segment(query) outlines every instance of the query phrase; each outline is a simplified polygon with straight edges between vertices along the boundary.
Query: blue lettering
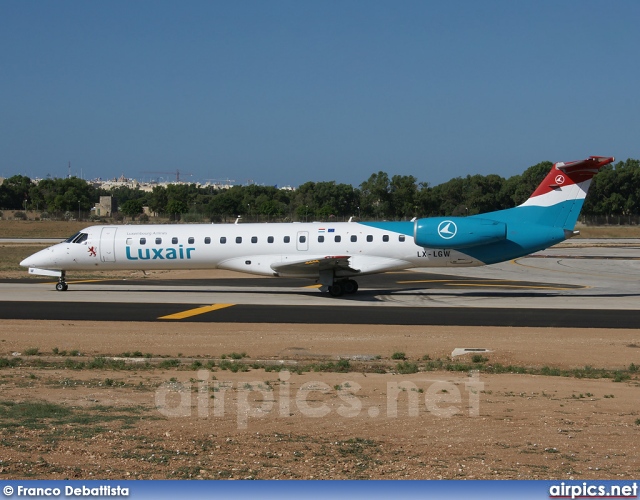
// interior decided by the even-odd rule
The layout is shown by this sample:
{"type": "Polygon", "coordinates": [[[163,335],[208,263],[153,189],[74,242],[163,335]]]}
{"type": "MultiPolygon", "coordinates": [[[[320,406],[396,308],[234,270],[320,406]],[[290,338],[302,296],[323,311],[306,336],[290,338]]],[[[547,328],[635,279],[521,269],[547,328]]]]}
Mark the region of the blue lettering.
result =
{"type": "Polygon", "coordinates": [[[178,259],[183,260],[192,258],[192,252],[197,249],[194,247],[188,247],[185,249],[181,244],[178,249],[174,248],[141,248],[137,249],[137,257],[132,254],[130,245],[126,247],[126,258],[129,260],[174,260],[178,259]],[[153,251],[153,256],[151,255],[151,251],[153,251]]]}
{"type": "Polygon", "coordinates": [[[136,257],[131,256],[130,252],[130,248],[128,245],[126,248],[126,255],[127,259],[132,260],[138,260],[138,258],[136,257]]]}

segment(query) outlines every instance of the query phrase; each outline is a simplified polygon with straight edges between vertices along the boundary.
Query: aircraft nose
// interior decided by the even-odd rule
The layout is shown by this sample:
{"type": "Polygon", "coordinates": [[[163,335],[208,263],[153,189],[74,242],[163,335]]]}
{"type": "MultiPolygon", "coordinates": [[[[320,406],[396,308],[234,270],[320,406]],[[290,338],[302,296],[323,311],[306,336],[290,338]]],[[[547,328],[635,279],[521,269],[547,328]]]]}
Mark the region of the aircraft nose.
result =
{"type": "Polygon", "coordinates": [[[49,262],[50,258],[50,253],[47,248],[36,253],[29,256],[20,262],[20,266],[25,267],[45,267],[49,262]]]}
{"type": "Polygon", "coordinates": [[[20,266],[25,267],[35,267],[34,262],[35,264],[36,259],[34,258],[36,254],[35,254],[26,258],[20,262],[20,266]]]}

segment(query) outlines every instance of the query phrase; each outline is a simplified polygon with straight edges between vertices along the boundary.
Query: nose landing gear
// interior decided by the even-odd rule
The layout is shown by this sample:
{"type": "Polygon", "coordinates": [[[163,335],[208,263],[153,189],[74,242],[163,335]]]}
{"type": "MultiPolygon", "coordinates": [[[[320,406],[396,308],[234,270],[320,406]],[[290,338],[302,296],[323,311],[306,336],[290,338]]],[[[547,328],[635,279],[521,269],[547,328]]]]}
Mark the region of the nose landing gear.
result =
{"type": "Polygon", "coordinates": [[[63,270],[59,278],[58,282],[55,287],[57,291],[67,291],[68,289],[68,285],[65,280],[66,273],[63,270]]]}

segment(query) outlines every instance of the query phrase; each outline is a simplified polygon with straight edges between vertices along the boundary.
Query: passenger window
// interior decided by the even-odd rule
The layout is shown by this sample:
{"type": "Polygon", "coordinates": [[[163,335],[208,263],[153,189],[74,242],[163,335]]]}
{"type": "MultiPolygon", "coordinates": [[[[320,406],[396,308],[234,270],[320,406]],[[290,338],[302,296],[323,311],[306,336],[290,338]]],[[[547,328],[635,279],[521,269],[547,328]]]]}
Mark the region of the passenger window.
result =
{"type": "Polygon", "coordinates": [[[302,235],[299,238],[299,242],[301,243],[305,243],[306,241],[306,236],[302,235]]]}
{"type": "Polygon", "coordinates": [[[178,239],[177,237],[173,237],[172,240],[172,244],[178,244],[178,239]]]}
{"type": "Polygon", "coordinates": [[[405,235],[399,235],[399,240],[400,242],[404,242],[405,240],[405,235]]]}
{"type": "Polygon", "coordinates": [[[140,238],[140,245],[145,245],[146,243],[146,238],[140,238]]]}
{"type": "Polygon", "coordinates": [[[251,243],[255,243],[254,244],[258,242],[258,238],[256,236],[252,236],[254,237],[251,237],[251,243]]]}
{"type": "Polygon", "coordinates": [[[237,244],[241,244],[242,242],[242,237],[238,236],[237,238],[236,236],[236,242],[237,244]]]}
{"type": "Polygon", "coordinates": [[[336,235],[334,238],[334,241],[337,242],[341,242],[341,237],[340,235],[336,235]]]}
{"type": "Polygon", "coordinates": [[[226,237],[220,237],[220,244],[226,244],[227,240],[226,237]]]}
{"type": "Polygon", "coordinates": [[[126,241],[126,245],[129,246],[132,244],[132,238],[127,238],[126,241]]]}
{"type": "Polygon", "coordinates": [[[269,236],[267,240],[269,244],[270,243],[274,243],[274,238],[273,236],[269,236]]]}
{"type": "Polygon", "coordinates": [[[383,235],[382,240],[384,242],[388,242],[389,240],[389,235],[383,235]]]}
{"type": "Polygon", "coordinates": [[[320,243],[324,242],[324,237],[323,235],[319,235],[318,238],[318,242],[320,243]]]}
{"type": "Polygon", "coordinates": [[[209,237],[205,237],[204,242],[206,244],[210,244],[211,242],[211,238],[209,237]]]}
{"type": "Polygon", "coordinates": [[[284,243],[290,243],[290,237],[288,236],[284,236],[284,243]]]}
{"type": "Polygon", "coordinates": [[[191,244],[193,244],[195,240],[194,237],[189,237],[188,239],[188,243],[191,244]]]}
{"type": "Polygon", "coordinates": [[[352,243],[353,242],[357,242],[357,235],[351,235],[350,239],[352,243]]]}
{"type": "Polygon", "coordinates": [[[373,236],[371,235],[367,235],[366,240],[368,242],[372,242],[373,240],[373,236]]]}
{"type": "Polygon", "coordinates": [[[162,238],[156,238],[155,241],[156,244],[162,244],[162,238]]]}

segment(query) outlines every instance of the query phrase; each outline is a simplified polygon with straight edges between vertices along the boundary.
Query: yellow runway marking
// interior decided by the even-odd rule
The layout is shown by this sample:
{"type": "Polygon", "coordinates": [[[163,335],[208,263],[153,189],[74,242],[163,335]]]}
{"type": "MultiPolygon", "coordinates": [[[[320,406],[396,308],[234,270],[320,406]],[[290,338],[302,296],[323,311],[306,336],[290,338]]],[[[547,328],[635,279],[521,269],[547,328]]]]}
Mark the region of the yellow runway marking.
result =
{"type": "MultiPolygon", "coordinates": [[[[401,281],[397,281],[398,284],[427,283],[443,283],[458,284],[458,282],[454,282],[450,279],[439,279],[437,280],[421,280],[401,281]]],[[[514,283],[514,280],[498,280],[494,279],[490,281],[493,283],[510,283],[508,282],[514,283]]],[[[526,285],[521,285],[524,286],[526,285]]]]}
{"type": "Polygon", "coordinates": [[[520,285],[496,284],[483,284],[453,283],[449,283],[448,286],[458,286],[481,287],[490,287],[509,288],[532,289],[538,289],[561,290],[571,290],[576,289],[573,287],[569,288],[565,287],[547,286],[520,285]]]}
{"type": "Polygon", "coordinates": [[[442,279],[438,280],[421,280],[401,281],[397,281],[398,284],[403,284],[422,283],[428,283],[445,282],[449,282],[452,280],[446,279],[442,279]]]}
{"type": "Polygon", "coordinates": [[[178,320],[221,309],[230,307],[236,304],[214,304],[209,306],[205,306],[180,312],[173,314],[160,317],[158,319],[174,320],[178,320]]]}
{"type": "Polygon", "coordinates": [[[302,288],[314,288],[316,289],[321,287],[323,285],[319,284],[316,284],[312,285],[305,286],[302,288]]]}
{"type": "MultiPolygon", "coordinates": [[[[105,280],[99,279],[96,279],[92,280],[82,280],[66,281],[67,284],[71,284],[88,283],[93,283],[107,281],[105,280]]],[[[43,283],[49,285],[54,284],[54,285],[58,283],[59,282],[49,282],[47,283],[43,283]]]]}
{"type": "Polygon", "coordinates": [[[529,289],[539,289],[562,290],[570,290],[578,288],[588,288],[581,286],[572,287],[550,286],[545,286],[509,284],[505,282],[513,282],[513,280],[495,280],[491,283],[469,283],[453,282],[450,280],[421,280],[419,281],[398,281],[397,284],[428,283],[444,283],[449,286],[484,287],[512,288],[529,289]]]}

